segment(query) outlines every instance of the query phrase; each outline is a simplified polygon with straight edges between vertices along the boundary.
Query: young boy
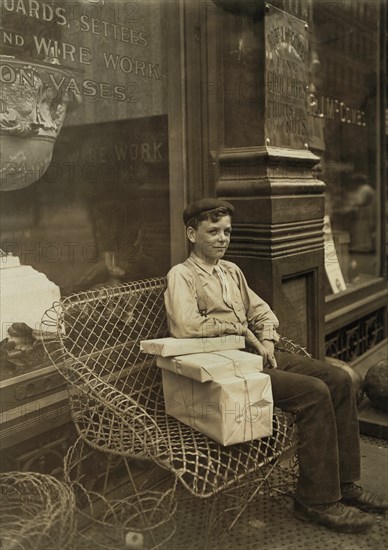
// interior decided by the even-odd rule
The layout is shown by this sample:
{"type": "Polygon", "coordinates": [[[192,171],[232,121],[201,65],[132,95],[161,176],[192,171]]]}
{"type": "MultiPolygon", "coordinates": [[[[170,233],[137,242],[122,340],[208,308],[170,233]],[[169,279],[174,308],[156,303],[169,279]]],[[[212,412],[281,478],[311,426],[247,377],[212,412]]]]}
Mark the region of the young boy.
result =
{"type": "Polygon", "coordinates": [[[185,209],[183,217],[192,251],[185,263],[174,266],[167,275],[168,284],[165,299],[170,334],[176,338],[199,337],[213,337],[225,334],[243,334],[249,346],[263,357],[264,371],[271,376],[274,404],[285,411],[294,412],[299,436],[298,450],[299,476],[294,505],[294,514],[300,519],[314,521],[337,531],[353,533],[366,531],[373,523],[372,517],[364,512],[382,512],[388,508],[388,502],[380,496],[371,494],[354,483],[360,476],[360,451],[358,418],[351,377],[341,369],[308,357],[276,351],[278,320],[268,305],[250,289],[242,272],[234,263],[222,260],[230,242],[232,214],[235,208],[229,203],[220,199],[206,198],[191,204],[185,209]]]}

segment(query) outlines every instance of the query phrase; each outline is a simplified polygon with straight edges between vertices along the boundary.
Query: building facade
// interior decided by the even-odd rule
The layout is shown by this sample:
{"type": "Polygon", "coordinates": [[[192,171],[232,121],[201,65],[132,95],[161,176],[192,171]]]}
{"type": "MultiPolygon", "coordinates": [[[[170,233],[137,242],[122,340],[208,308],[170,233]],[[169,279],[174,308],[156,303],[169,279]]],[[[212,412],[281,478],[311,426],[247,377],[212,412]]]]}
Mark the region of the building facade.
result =
{"type": "MultiPolygon", "coordinates": [[[[186,242],[181,216],[184,205],[203,196],[221,196],[237,206],[229,258],[242,267],[252,288],[271,304],[281,322],[281,332],[309,349],[315,357],[330,356],[356,365],[372,363],[387,342],[387,315],[386,72],[386,2],[378,0],[273,0],[269,3],[237,0],[157,0],[130,2],[115,0],[40,1],[2,0],[1,113],[2,164],[1,169],[1,249],[43,274],[58,287],[61,295],[162,275],[186,256],[186,242]]],[[[22,469],[44,463],[46,470],[55,470],[63,449],[71,439],[65,387],[44,356],[38,328],[4,319],[8,332],[2,342],[2,417],[5,464],[22,469]]]]}

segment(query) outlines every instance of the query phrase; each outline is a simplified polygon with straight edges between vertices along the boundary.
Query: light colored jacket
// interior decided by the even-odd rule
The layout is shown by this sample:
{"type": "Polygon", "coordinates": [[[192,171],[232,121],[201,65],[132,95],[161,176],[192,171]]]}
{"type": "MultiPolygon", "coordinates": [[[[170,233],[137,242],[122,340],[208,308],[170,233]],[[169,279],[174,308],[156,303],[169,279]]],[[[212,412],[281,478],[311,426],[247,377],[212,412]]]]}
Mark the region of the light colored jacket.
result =
{"type": "Polygon", "coordinates": [[[207,310],[207,316],[201,315],[199,311],[195,277],[190,268],[183,264],[177,264],[169,272],[167,276],[167,289],[164,297],[170,335],[177,338],[206,337],[214,337],[226,334],[245,334],[248,327],[255,334],[260,341],[265,339],[277,342],[279,337],[276,331],[279,325],[279,321],[266,302],[251,290],[240,268],[234,263],[220,259],[218,263],[227,281],[230,304],[226,304],[220,279],[214,270],[214,266],[205,262],[192,253],[190,258],[198,274],[206,300],[207,310]]]}

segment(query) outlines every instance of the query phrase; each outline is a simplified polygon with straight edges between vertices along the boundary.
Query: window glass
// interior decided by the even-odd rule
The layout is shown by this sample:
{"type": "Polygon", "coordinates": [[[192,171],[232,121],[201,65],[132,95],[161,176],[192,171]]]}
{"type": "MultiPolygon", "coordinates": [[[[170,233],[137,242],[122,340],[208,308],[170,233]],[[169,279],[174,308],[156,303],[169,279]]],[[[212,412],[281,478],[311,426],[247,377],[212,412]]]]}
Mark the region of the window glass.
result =
{"type": "Polygon", "coordinates": [[[1,176],[1,248],[18,256],[22,264],[29,264],[60,286],[61,294],[165,274],[170,266],[167,82],[166,3],[159,0],[143,2],[121,2],[114,0],[41,1],[5,0],[1,4],[3,28],[1,67],[1,143],[3,154],[1,176]]]}
{"type": "Polygon", "coordinates": [[[321,158],[315,174],[327,184],[326,199],[326,253],[330,252],[332,242],[335,248],[331,250],[337,256],[339,265],[335,266],[336,257],[331,257],[332,278],[327,281],[327,293],[337,293],[357,286],[380,275],[378,193],[377,139],[378,133],[377,75],[379,45],[377,2],[353,2],[349,0],[334,2],[313,2],[310,53],[310,82],[309,93],[311,129],[310,146],[321,158]]]}

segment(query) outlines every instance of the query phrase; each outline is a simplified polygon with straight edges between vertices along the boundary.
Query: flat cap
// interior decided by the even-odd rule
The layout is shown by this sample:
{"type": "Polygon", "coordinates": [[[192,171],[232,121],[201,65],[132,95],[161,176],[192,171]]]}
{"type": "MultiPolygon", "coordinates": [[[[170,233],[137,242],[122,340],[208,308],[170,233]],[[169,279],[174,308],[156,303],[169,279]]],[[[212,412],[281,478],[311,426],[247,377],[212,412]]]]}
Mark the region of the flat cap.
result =
{"type": "Polygon", "coordinates": [[[204,198],[199,200],[188,205],[185,209],[183,213],[183,218],[185,225],[193,218],[197,217],[201,214],[221,207],[226,208],[232,215],[234,211],[234,206],[227,201],[215,198],[204,198]]]}

